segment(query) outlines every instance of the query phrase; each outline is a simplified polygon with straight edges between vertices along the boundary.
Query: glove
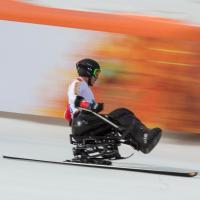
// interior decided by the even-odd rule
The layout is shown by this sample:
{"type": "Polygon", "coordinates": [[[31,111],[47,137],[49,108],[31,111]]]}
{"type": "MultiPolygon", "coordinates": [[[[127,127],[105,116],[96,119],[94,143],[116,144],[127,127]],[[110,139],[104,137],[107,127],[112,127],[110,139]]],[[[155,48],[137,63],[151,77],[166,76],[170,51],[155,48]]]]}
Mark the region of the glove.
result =
{"type": "Polygon", "coordinates": [[[79,96],[77,96],[75,100],[75,107],[80,107],[89,109],[97,113],[103,110],[104,104],[102,103],[98,103],[94,102],[90,103],[86,101],[83,97],[79,96]]]}
{"type": "Polygon", "coordinates": [[[90,106],[91,110],[97,113],[102,111],[104,107],[104,104],[102,103],[92,103],[90,106]]]}

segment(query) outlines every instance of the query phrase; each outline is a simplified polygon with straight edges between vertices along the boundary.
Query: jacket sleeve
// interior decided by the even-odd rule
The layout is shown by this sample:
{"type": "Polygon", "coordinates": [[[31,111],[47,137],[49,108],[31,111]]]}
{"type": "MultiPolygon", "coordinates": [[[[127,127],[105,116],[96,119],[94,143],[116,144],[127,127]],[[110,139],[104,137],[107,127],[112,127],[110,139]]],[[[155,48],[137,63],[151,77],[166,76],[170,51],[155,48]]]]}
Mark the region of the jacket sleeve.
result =
{"type": "Polygon", "coordinates": [[[68,99],[70,111],[72,113],[74,113],[77,109],[75,105],[75,103],[77,96],[80,96],[82,88],[81,86],[81,82],[77,80],[78,81],[75,81],[69,86],[68,91],[68,99]]]}

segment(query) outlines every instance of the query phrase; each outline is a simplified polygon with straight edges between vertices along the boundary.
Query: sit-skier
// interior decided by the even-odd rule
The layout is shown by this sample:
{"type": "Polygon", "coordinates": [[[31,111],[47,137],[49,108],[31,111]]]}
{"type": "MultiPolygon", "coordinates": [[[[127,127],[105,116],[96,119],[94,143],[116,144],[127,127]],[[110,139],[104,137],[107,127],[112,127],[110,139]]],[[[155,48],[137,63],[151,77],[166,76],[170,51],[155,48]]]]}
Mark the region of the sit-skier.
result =
{"type": "MultiPolygon", "coordinates": [[[[101,71],[100,66],[95,60],[89,59],[81,59],[76,65],[77,71],[79,76],[69,85],[68,92],[68,105],[65,114],[65,118],[71,121],[72,131],[72,135],[77,136],[91,137],[100,136],[106,136],[111,132],[113,127],[97,116],[91,113],[84,111],[80,108],[88,109],[96,113],[102,112],[103,108],[103,103],[98,103],[96,102],[91,88],[95,83],[98,79],[101,71]]],[[[136,148],[146,154],[151,152],[153,148],[157,145],[161,137],[161,128],[156,128],[150,129],[146,126],[138,119],[134,113],[129,110],[125,108],[118,108],[108,114],[101,116],[106,116],[110,121],[116,124],[124,129],[124,133],[120,133],[126,138],[128,144],[136,148]]]]}

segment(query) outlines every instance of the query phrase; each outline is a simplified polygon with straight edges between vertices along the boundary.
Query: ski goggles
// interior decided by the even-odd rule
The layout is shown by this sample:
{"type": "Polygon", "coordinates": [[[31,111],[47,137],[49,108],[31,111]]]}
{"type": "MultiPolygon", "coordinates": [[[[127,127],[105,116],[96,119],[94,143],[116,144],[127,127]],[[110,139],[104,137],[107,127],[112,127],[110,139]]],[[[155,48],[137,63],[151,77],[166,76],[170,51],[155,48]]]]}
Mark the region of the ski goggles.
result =
{"type": "Polygon", "coordinates": [[[100,69],[94,69],[93,74],[92,72],[92,76],[95,76],[93,77],[98,78],[99,75],[101,71],[100,69]]]}

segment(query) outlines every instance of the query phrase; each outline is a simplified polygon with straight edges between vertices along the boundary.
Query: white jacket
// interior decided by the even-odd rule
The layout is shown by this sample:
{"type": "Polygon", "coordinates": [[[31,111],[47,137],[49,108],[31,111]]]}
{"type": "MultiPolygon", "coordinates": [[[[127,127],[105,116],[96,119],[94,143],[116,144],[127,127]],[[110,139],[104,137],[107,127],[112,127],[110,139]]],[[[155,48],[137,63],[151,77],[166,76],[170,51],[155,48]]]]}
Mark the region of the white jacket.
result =
{"type": "Polygon", "coordinates": [[[76,79],[69,85],[68,90],[68,97],[69,107],[71,115],[72,117],[77,110],[78,109],[74,107],[76,106],[74,105],[76,97],[79,96],[83,97],[86,101],[90,103],[95,102],[95,99],[93,93],[91,89],[88,85],[88,84],[83,78],[79,77],[76,79]]]}

